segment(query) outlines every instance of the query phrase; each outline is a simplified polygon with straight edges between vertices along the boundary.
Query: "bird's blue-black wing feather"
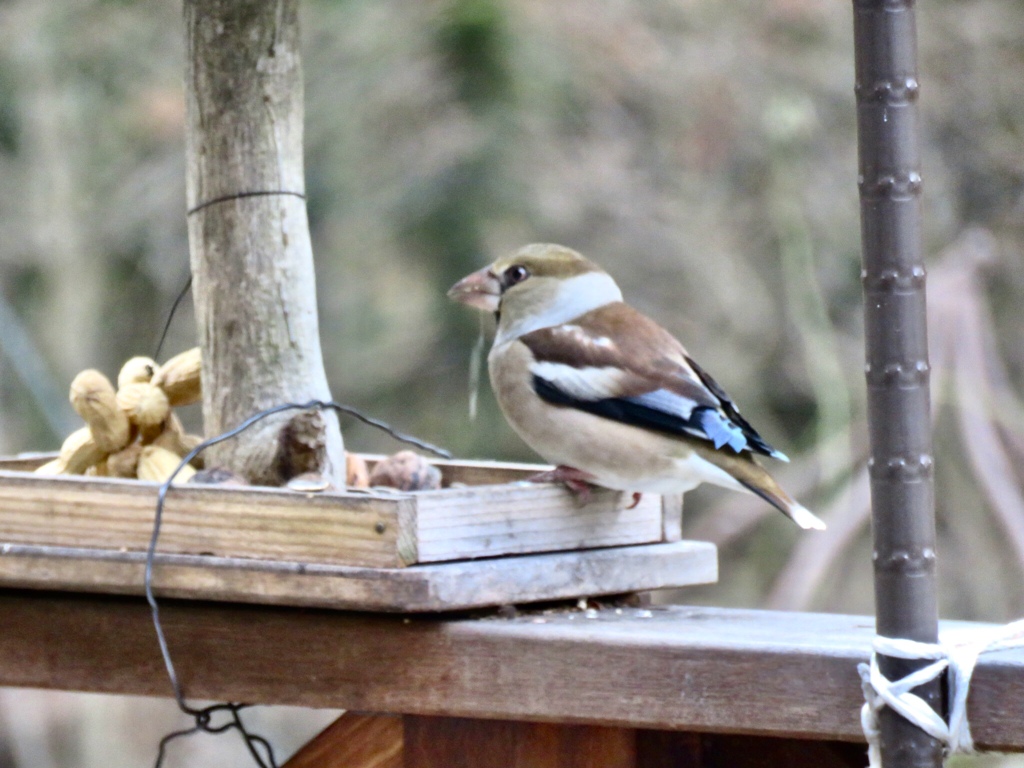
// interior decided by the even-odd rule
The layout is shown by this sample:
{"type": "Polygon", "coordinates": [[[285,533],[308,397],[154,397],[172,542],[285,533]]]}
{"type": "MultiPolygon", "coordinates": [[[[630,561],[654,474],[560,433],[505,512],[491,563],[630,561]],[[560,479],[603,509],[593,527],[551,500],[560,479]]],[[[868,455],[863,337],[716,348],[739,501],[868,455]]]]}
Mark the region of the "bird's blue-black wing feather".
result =
{"type": "MultiPolygon", "coordinates": [[[[779,457],[783,456],[763,440],[727,399],[728,410],[704,405],[695,405],[691,400],[664,389],[655,390],[638,396],[594,399],[582,399],[569,394],[547,379],[534,375],[533,386],[539,397],[552,404],[571,407],[609,419],[674,435],[694,437],[711,441],[717,449],[727,446],[737,453],[748,450],[765,455],[779,457]]],[[[716,385],[718,392],[711,391],[721,400],[721,388],[716,385]]]]}

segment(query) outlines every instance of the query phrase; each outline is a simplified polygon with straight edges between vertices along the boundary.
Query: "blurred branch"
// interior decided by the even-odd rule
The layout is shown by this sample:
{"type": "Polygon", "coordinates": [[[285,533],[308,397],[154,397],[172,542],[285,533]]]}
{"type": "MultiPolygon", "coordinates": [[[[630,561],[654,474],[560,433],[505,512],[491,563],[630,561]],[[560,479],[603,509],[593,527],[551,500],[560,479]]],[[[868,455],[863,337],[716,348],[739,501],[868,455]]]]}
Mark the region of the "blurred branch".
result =
{"type": "MultiPolygon", "coordinates": [[[[780,242],[780,251],[786,291],[786,309],[801,340],[806,373],[812,387],[817,408],[815,445],[823,445],[834,436],[848,434],[852,415],[851,396],[842,367],[834,330],[829,319],[824,299],[816,280],[813,246],[806,221],[796,204],[781,199],[773,207],[773,218],[780,242]]],[[[831,475],[848,468],[852,461],[848,451],[816,452],[823,474],[831,475]]],[[[838,442],[836,446],[849,446],[847,439],[838,442]]]]}
{"type": "Polygon", "coordinates": [[[827,575],[847,548],[864,530],[870,518],[870,496],[867,467],[863,466],[821,515],[829,525],[823,534],[802,537],[794,549],[781,574],[777,577],[765,602],[766,607],[783,610],[807,610],[827,575]]]}
{"type": "MultiPolygon", "coordinates": [[[[816,593],[824,583],[830,569],[835,568],[844,552],[866,528],[870,521],[871,504],[868,472],[862,451],[857,452],[857,462],[861,465],[854,476],[840,489],[838,495],[822,514],[829,527],[823,534],[812,537],[804,537],[799,541],[782,571],[776,579],[766,601],[766,607],[785,610],[806,610],[810,608],[816,593]]],[[[942,387],[941,375],[949,361],[950,338],[948,328],[933,318],[930,328],[929,356],[933,370],[941,373],[935,382],[936,391],[942,387]]],[[[931,404],[931,417],[934,423],[937,414],[939,398],[933,398],[931,404]]]]}
{"type": "Polygon", "coordinates": [[[959,321],[956,325],[956,363],[955,367],[959,423],[964,442],[964,447],[980,486],[1008,537],[1019,567],[1024,566],[1024,497],[1015,476],[1012,462],[1000,438],[996,423],[996,415],[990,405],[991,382],[988,375],[984,351],[983,325],[980,320],[978,298],[970,289],[959,298],[959,321]]]}
{"type": "Polygon", "coordinates": [[[77,421],[74,417],[66,392],[60,388],[41,354],[16,313],[4,297],[0,294],[0,350],[34,402],[54,437],[61,439],[77,427],[77,421]]]}

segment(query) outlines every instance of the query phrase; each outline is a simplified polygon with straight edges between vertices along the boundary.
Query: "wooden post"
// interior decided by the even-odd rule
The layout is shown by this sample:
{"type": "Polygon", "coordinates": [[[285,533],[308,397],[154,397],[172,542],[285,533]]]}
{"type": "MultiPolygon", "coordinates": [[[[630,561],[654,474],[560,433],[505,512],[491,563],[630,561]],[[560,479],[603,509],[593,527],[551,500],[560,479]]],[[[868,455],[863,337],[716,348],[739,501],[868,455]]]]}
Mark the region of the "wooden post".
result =
{"type": "MultiPolygon", "coordinates": [[[[854,24],[866,345],[866,370],[871,448],[876,626],[879,635],[929,642],[937,641],[933,472],[925,298],[925,271],[922,257],[917,102],[916,35],[913,0],[853,0],[854,24]]],[[[879,715],[885,768],[942,766],[942,745],[886,707],[879,715]]],[[[899,679],[924,663],[882,657],[878,663],[888,679],[899,679]]],[[[941,712],[941,686],[937,680],[915,691],[941,712]]]]}
{"type": "MultiPolygon", "coordinates": [[[[330,399],[320,348],[314,271],[304,196],[303,139],[303,85],[300,61],[297,0],[186,0],[184,7],[187,48],[187,189],[189,235],[197,319],[203,354],[203,409],[206,434],[220,434],[261,410],[280,403],[330,399]]],[[[329,412],[303,413],[287,412],[211,449],[211,463],[227,466],[261,484],[278,484],[301,472],[318,471],[340,486],[344,479],[344,453],[336,416],[329,412]]]]}

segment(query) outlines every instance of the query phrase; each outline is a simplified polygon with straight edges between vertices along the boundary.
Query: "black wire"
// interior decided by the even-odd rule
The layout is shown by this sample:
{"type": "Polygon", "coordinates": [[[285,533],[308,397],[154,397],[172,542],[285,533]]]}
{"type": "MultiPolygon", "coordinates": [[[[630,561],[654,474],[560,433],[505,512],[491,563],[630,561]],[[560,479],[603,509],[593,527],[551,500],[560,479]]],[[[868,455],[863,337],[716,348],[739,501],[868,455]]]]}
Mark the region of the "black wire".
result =
{"type": "Polygon", "coordinates": [[[210,206],[221,203],[250,197],[283,195],[294,196],[304,200],[306,199],[305,194],[297,191],[281,190],[265,190],[261,191],[256,191],[242,192],[225,195],[200,203],[187,211],[187,217],[203,209],[210,206]]]}
{"type": "Polygon", "coordinates": [[[167,745],[172,741],[180,737],[190,735],[201,731],[198,725],[191,728],[172,732],[166,735],[160,740],[158,748],[158,754],[154,766],[157,768],[161,768],[165,757],[167,745]]]}
{"type": "MultiPolygon", "coordinates": [[[[210,206],[224,202],[252,197],[281,195],[294,196],[306,200],[305,194],[300,192],[284,190],[261,190],[236,193],[217,197],[198,204],[187,211],[187,217],[210,206]]],[[[186,283],[175,300],[169,312],[153,358],[158,359],[172,320],[180,303],[191,287],[192,283],[192,276],[190,273],[186,283]]]]}
{"type": "MultiPolygon", "coordinates": [[[[264,190],[235,193],[214,198],[196,205],[187,211],[188,217],[207,207],[224,202],[251,197],[281,195],[294,196],[306,200],[305,194],[300,192],[284,190],[264,190]]],[[[158,360],[165,340],[173,318],[180,303],[188,292],[192,284],[192,277],[190,273],[186,283],[175,300],[169,312],[154,355],[153,359],[158,360]]]]}
{"type": "Polygon", "coordinates": [[[154,360],[158,360],[172,321],[180,304],[188,293],[192,285],[192,276],[190,272],[185,284],[174,301],[168,314],[153,357],[154,360]]]}
{"type": "Polygon", "coordinates": [[[415,446],[444,458],[452,458],[448,451],[398,431],[386,423],[366,415],[354,408],[331,401],[312,400],[304,404],[290,403],[275,406],[253,415],[232,429],[202,442],[189,451],[170,475],[159,487],[152,531],[146,554],[144,577],[144,593],[151,610],[152,619],[158,643],[176,703],[181,711],[194,719],[195,725],[191,728],[170,733],[160,741],[155,768],[161,768],[167,744],[174,739],[200,732],[219,733],[234,729],[240,732],[252,757],[259,768],[277,768],[271,745],[265,738],[247,731],[238,713],[248,704],[226,702],[202,708],[188,706],[171,657],[159,613],[159,606],[154,593],[152,580],[155,557],[167,494],[175,478],[184,467],[207,448],[235,437],[258,422],[274,414],[290,410],[326,409],[349,415],[367,424],[383,430],[395,439],[415,446]],[[232,720],[226,724],[215,726],[210,723],[214,713],[230,711],[232,720]],[[257,747],[262,747],[266,752],[265,756],[260,754],[257,747]]]}
{"type": "Polygon", "coordinates": [[[196,712],[196,725],[190,728],[172,732],[160,739],[155,768],[161,768],[170,742],[174,740],[201,732],[217,735],[234,729],[240,733],[251,756],[260,768],[278,768],[272,745],[264,738],[248,731],[241,719],[240,711],[251,705],[236,703],[225,703],[212,705],[196,712]],[[230,712],[230,720],[220,725],[211,725],[212,716],[220,712],[230,712]],[[263,755],[257,747],[264,749],[263,755]]]}

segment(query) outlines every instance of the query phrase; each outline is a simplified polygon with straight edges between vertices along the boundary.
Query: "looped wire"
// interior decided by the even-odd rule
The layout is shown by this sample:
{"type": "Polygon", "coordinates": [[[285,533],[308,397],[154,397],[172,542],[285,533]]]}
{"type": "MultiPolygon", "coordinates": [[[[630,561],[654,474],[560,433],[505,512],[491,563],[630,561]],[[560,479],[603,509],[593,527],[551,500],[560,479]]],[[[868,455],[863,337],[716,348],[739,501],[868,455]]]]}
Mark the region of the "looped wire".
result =
{"type": "Polygon", "coordinates": [[[384,431],[399,441],[410,444],[444,458],[452,458],[448,451],[398,431],[382,421],[367,416],[354,408],[331,401],[313,400],[303,404],[288,403],[272,407],[253,415],[231,430],[202,442],[186,454],[171,474],[159,487],[152,531],[145,562],[144,581],[145,596],[150,608],[157,640],[176,703],[183,713],[193,718],[193,727],[168,734],[160,741],[155,768],[161,768],[168,742],[178,738],[201,732],[216,734],[236,729],[242,736],[249,752],[258,768],[278,768],[271,745],[266,739],[247,730],[239,714],[249,704],[227,702],[196,709],[188,704],[170,654],[153,588],[153,569],[167,494],[174,480],[183,468],[207,448],[236,436],[258,422],[274,414],[290,410],[331,410],[352,416],[361,421],[384,431]],[[213,716],[222,713],[228,713],[228,722],[218,725],[213,724],[213,716]]]}
{"type": "Polygon", "coordinates": [[[195,723],[193,727],[169,733],[160,740],[155,768],[161,768],[165,757],[168,744],[178,738],[203,732],[215,735],[236,729],[241,735],[250,754],[259,768],[278,768],[273,749],[268,740],[247,730],[240,717],[240,711],[251,705],[227,702],[229,703],[214,704],[199,710],[187,708],[194,718],[195,723]],[[229,713],[229,721],[219,725],[212,725],[213,715],[223,712],[229,713]]]}
{"type": "Polygon", "coordinates": [[[947,754],[974,752],[974,744],[967,715],[967,702],[972,675],[981,654],[1011,648],[1024,646],[1024,619],[981,633],[973,629],[965,639],[954,642],[954,632],[945,633],[938,644],[923,643],[904,639],[875,636],[870,664],[862,663],[858,665],[865,701],[861,711],[862,728],[869,745],[869,768],[882,768],[878,712],[884,706],[888,706],[932,737],[944,744],[947,754]],[[949,698],[948,723],[912,690],[919,686],[936,679],[945,672],[949,698]],[[878,663],[878,655],[904,659],[932,660],[931,663],[899,680],[890,681],[881,673],[878,663]]]}

